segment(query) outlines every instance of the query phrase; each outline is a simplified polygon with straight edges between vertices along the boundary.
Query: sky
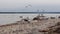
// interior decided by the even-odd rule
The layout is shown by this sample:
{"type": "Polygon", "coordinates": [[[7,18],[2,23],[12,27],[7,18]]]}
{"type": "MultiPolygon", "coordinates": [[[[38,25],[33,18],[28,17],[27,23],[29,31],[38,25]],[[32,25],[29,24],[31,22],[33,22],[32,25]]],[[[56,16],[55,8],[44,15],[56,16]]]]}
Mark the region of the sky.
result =
{"type": "Polygon", "coordinates": [[[60,12],[60,0],[0,0],[0,12],[23,12],[21,11],[26,12],[33,12],[37,11],[38,8],[41,12],[41,9],[43,9],[47,12],[60,12]],[[26,6],[27,6],[27,7],[26,8],[26,6]]]}

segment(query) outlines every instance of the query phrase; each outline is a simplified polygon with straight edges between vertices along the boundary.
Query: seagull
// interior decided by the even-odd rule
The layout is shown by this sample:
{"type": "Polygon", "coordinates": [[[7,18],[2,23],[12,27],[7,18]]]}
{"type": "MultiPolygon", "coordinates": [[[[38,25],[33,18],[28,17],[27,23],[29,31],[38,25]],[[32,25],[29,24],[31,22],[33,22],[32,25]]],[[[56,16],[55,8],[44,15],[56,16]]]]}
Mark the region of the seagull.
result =
{"type": "Polygon", "coordinates": [[[26,6],[25,7],[25,8],[32,7],[32,5],[30,4],[26,6]]]}

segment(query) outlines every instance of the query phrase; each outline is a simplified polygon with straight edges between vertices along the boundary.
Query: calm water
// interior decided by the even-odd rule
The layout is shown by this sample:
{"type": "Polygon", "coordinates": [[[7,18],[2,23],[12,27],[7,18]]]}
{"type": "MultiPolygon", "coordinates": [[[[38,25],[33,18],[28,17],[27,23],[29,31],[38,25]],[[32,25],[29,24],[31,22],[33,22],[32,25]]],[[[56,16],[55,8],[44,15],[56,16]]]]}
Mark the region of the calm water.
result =
{"type": "MultiPolygon", "coordinates": [[[[13,23],[20,20],[22,18],[19,18],[19,16],[23,16],[23,18],[29,17],[31,19],[39,14],[0,14],[0,25],[5,24],[13,23]]],[[[60,15],[60,14],[44,14],[46,17],[55,16],[55,17],[60,15]]]]}
{"type": "Polygon", "coordinates": [[[0,12],[0,14],[39,14],[37,13],[44,14],[60,14],[60,12],[0,12]]]}

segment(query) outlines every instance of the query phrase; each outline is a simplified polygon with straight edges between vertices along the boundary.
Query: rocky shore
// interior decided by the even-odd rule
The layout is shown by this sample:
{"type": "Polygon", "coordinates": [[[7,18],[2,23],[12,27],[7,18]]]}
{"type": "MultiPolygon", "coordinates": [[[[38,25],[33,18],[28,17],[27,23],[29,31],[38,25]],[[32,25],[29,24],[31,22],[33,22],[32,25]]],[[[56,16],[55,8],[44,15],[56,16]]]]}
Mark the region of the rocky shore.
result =
{"type": "MultiPolygon", "coordinates": [[[[3,25],[0,26],[0,34],[60,34],[60,18],[58,17],[59,18],[53,17],[46,18],[45,16],[41,16],[37,15],[39,16],[35,17],[31,20],[28,19],[30,18],[24,19],[19,20],[21,21],[16,21],[16,23],[9,24],[3,25]]],[[[22,18],[22,17],[21,16],[21,18],[22,18]]]]}

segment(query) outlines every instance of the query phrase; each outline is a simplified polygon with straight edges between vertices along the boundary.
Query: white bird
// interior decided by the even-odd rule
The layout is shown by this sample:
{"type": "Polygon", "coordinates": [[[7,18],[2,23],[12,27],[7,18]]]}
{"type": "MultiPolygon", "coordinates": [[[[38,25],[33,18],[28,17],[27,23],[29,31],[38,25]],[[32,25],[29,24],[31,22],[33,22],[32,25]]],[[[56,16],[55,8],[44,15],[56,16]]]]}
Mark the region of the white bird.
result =
{"type": "Polygon", "coordinates": [[[25,8],[32,7],[32,5],[30,4],[26,6],[25,7],[25,8]]]}

